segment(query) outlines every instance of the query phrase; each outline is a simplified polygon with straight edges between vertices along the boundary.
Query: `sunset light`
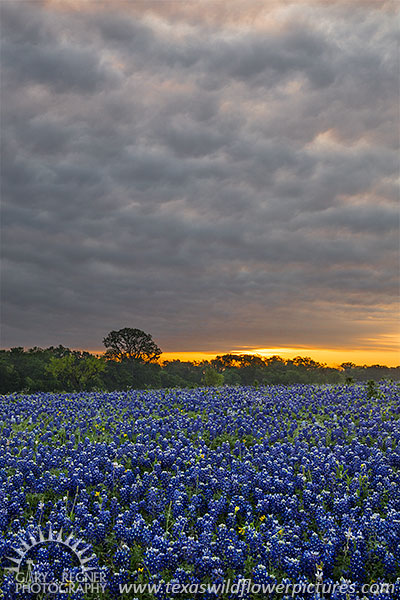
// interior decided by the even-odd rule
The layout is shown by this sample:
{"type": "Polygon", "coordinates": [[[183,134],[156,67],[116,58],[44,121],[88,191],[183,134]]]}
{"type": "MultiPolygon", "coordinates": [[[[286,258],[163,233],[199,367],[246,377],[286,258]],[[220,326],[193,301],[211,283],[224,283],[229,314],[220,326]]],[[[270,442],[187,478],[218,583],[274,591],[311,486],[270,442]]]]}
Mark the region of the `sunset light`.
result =
{"type": "Polygon", "coordinates": [[[390,0],[307,0],[163,2],[67,0],[1,1],[2,41],[2,225],[2,348],[63,346],[102,352],[102,340],[109,331],[131,326],[150,333],[162,351],[162,360],[177,356],[192,360],[231,352],[289,356],[305,355],[332,365],[348,361],[365,364],[399,365],[400,337],[399,302],[398,90],[396,4],[390,0]]]}

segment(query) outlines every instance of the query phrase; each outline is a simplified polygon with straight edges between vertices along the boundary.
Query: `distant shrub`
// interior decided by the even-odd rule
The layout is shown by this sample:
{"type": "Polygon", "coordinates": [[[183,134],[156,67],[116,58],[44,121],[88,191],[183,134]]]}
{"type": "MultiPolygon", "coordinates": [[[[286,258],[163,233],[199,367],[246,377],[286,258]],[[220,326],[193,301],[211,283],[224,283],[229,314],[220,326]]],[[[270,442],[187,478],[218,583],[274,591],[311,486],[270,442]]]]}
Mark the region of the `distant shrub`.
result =
{"type": "Polygon", "coordinates": [[[204,374],[204,381],[205,385],[214,387],[219,386],[221,386],[224,382],[224,375],[221,373],[210,367],[207,367],[204,374]]]}

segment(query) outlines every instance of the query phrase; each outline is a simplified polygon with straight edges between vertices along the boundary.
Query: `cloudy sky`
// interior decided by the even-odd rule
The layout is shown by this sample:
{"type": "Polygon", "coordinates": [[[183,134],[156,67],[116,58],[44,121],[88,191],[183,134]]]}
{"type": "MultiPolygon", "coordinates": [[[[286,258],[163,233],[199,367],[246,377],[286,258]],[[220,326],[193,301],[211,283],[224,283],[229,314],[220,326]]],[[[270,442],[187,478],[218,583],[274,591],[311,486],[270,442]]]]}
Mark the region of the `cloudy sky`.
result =
{"type": "Polygon", "coordinates": [[[2,0],[2,166],[2,347],[63,345],[100,351],[106,332],[130,325],[150,332],[164,351],[216,352],[256,348],[305,349],[318,358],[318,350],[337,350],[345,360],[355,351],[369,357],[366,362],[400,363],[395,341],[399,334],[398,301],[398,99],[396,2],[369,0],[261,0],[198,1],[72,0],[66,1],[2,0]]]}

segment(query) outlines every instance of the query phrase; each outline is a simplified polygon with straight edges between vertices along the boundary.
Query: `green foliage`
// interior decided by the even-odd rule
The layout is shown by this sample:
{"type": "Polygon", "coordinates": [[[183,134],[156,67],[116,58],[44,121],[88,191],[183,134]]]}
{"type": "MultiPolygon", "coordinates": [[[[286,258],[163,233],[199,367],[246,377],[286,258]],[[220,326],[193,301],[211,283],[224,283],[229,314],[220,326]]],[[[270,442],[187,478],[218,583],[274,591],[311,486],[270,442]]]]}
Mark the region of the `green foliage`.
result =
{"type": "Polygon", "coordinates": [[[204,382],[206,386],[213,386],[213,387],[222,385],[224,382],[224,376],[222,373],[218,373],[215,369],[211,367],[207,367],[204,374],[204,382]]]}
{"type": "Polygon", "coordinates": [[[74,390],[87,390],[97,386],[100,384],[99,374],[105,370],[105,364],[103,360],[99,359],[92,355],[83,358],[79,358],[75,355],[71,353],[59,358],[52,356],[49,363],[46,368],[49,373],[60,383],[63,389],[67,391],[74,390]]]}
{"type": "Polygon", "coordinates": [[[373,398],[378,397],[379,393],[376,383],[374,380],[369,380],[367,383],[367,397],[369,401],[373,398]]]}
{"type": "Polygon", "coordinates": [[[124,357],[114,360],[101,359],[87,352],[73,351],[61,345],[44,349],[35,347],[26,351],[22,348],[13,348],[9,350],[0,350],[0,395],[20,391],[28,393],[39,391],[106,390],[116,390],[158,388],[191,388],[203,385],[216,386],[223,384],[232,385],[263,385],[274,384],[291,385],[297,383],[339,383],[348,384],[359,381],[366,381],[368,398],[380,397],[375,382],[384,378],[396,381],[400,381],[400,367],[392,368],[377,365],[360,367],[351,363],[343,363],[338,370],[305,358],[297,357],[292,360],[285,360],[277,356],[266,358],[249,355],[229,355],[218,356],[212,361],[189,362],[177,360],[165,361],[161,364],[153,360],[149,361],[124,357]]]}
{"type": "Polygon", "coordinates": [[[241,379],[240,375],[237,371],[237,369],[235,369],[229,368],[231,369],[226,369],[223,374],[224,378],[224,383],[228,385],[240,385],[241,383],[241,379]]]}

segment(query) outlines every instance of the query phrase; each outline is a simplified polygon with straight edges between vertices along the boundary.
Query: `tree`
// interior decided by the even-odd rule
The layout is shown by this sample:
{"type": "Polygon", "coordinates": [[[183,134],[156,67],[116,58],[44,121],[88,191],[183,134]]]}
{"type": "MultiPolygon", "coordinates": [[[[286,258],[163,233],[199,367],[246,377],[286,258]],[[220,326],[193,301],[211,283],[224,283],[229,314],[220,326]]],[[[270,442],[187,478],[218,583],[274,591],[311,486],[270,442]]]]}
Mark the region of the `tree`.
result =
{"type": "Polygon", "coordinates": [[[103,343],[107,349],[105,354],[106,358],[119,361],[126,359],[142,362],[149,362],[157,360],[160,356],[162,352],[153,340],[151,335],[139,329],[128,328],[124,328],[117,331],[112,331],[103,339],[103,343]]]}
{"type": "Polygon", "coordinates": [[[352,369],[356,368],[356,364],[352,362],[343,362],[342,364],[341,362],[340,368],[347,371],[352,369]]]}
{"type": "Polygon", "coordinates": [[[106,366],[104,361],[90,354],[84,358],[79,358],[71,352],[61,358],[51,357],[49,363],[46,367],[48,371],[62,386],[66,390],[83,390],[88,389],[100,383],[99,374],[105,370],[106,366]]]}
{"type": "Polygon", "coordinates": [[[91,355],[80,358],[71,353],[59,358],[52,356],[49,363],[46,368],[61,385],[66,390],[71,391],[89,389],[101,383],[99,376],[101,372],[105,371],[106,366],[103,360],[91,355]]]}
{"type": "Polygon", "coordinates": [[[224,376],[222,373],[218,373],[215,369],[211,367],[207,367],[205,370],[204,377],[204,382],[206,386],[214,387],[222,385],[224,381],[224,376]]]}

